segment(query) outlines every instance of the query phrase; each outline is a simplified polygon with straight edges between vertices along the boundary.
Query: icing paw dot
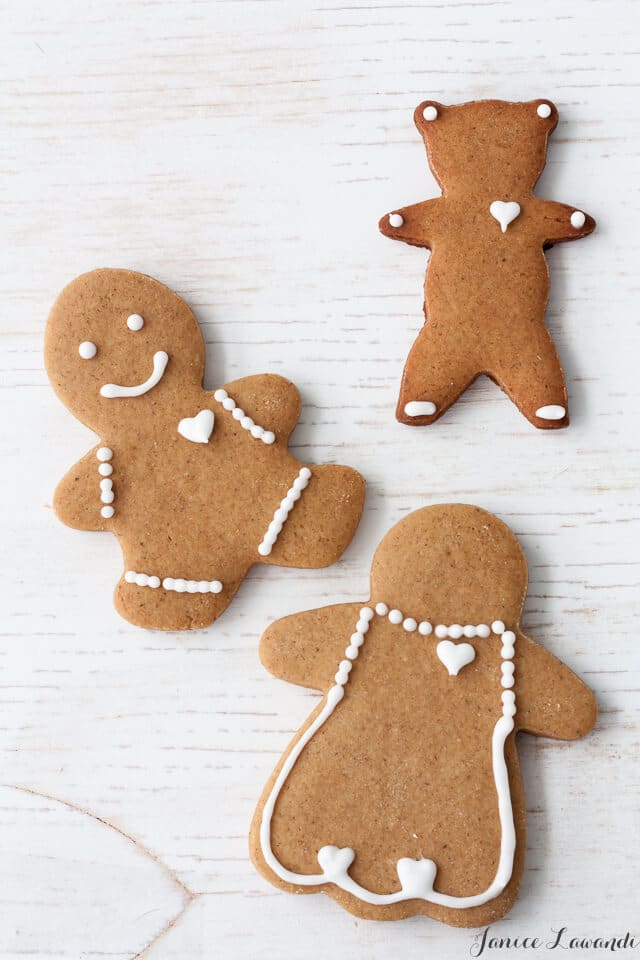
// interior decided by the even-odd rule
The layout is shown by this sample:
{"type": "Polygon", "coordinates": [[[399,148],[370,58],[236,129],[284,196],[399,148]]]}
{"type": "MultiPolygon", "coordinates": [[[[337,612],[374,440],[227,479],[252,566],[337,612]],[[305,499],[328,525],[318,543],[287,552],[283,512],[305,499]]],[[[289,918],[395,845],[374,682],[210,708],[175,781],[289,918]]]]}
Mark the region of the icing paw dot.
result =
{"type": "Polygon", "coordinates": [[[581,229],[584,225],[586,221],[585,215],[582,211],[576,210],[571,214],[570,221],[571,225],[576,229],[581,229]]]}
{"type": "Polygon", "coordinates": [[[427,416],[431,416],[435,414],[437,410],[436,404],[430,401],[410,401],[405,404],[404,411],[406,415],[410,417],[427,416]]]}
{"type": "Polygon", "coordinates": [[[389,223],[392,228],[397,228],[402,227],[404,223],[404,219],[401,214],[397,213],[393,213],[389,215],[389,223]]]}
{"type": "Polygon", "coordinates": [[[546,420],[555,421],[563,420],[566,415],[565,407],[561,405],[546,405],[536,409],[535,416],[546,420]]]}

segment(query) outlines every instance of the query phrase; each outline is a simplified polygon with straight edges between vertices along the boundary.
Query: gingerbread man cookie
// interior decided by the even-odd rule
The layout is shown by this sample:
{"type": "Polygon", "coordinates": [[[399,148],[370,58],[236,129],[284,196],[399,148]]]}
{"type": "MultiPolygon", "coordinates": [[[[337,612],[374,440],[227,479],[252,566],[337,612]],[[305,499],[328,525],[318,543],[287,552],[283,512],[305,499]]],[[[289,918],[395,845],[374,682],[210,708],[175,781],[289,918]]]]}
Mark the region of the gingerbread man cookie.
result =
{"type": "Polygon", "coordinates": [[[556,243],[583,238],[595,229],[594,219],[574,207],[537,198],[532,192],[545,164],[547,140],[559,120],[556,108],[549,100],[514,103],[493,100],[449,106],[426,100],[415,111],[414,120],[426,146],[429,165],[443,192],[440,197],[394,211],[381,219],[379,226],[383,235],[432,250],[425,281],[424,305],[425,323],[409,354],[404,370],[396,416],[404,424],[424,425],[436,421],[481,373],[496,381],[534,427],[553,429],[569,425],[566,385],[556,349],[543,321],[550,287],[544,251],[556,243]]]}
{"type": "Polygon", "coordinates": [[[82,275],[66,287],[54,305],[47,325],[45,355],[47,371],[56,392],[72,413],[99,435],[101,441],[69,471],[57,488],[53,505],[62,522],[82,530],[112,531],[121,543],[126,568],[115,590],[115,606],[126,619],[145,628],[178,629],[202,627],[214,621],[229,604],[250,567],[256,562],[291,567],[323,567],[338,560],[355,532],[363,508],[364,480],[354,469],[335,465],[309,466],[291,457],[286,445],[300,415],[300,396],[292,383],[277,375],[248,376],[208,393],[202,389],[205,355],[203,339],[192,311],[176,294],[152,278],[131,271],[104,269],[82,275]]]}
{"type": "Polygon", "coordinates": [[[279,678],[323,691],[324,697],[290,744],[264,791],[251,831],[251,853],[257,868],[276,886],[295,893],[325,892],[358,917],[393,920],[421,913],[456,926],[486,925],[502,917],[515,901],[523,869],[525,850],[525,800],[516,744],[518,731],[566,740],[584,736],[593,726],[597,711],[592,693],[565,665],[524,634],[519,624],[528,582],[526,560],[514,535],[499,519],[479,508],[460,504],[429,507],[407,516],[386,535],[375,554],[371,575],[371,599],[364,605],[348,603],[292,615],[274,623],[263,635],[260,652],[264,666],[279,678]]]}

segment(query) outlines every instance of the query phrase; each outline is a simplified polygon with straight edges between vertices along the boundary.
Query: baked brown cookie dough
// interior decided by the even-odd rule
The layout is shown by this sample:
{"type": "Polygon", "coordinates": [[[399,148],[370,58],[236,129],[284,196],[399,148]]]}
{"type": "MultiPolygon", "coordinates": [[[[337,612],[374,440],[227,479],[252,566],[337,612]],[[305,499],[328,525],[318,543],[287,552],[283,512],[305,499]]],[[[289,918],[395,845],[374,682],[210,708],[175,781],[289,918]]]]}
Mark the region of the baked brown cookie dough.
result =
{"type": "Polygon", "coordinates": [[[101,269],[80,276],[62,291],[51,312],[46,330],[45,361],[50,380],[63,403],[102,439],[66,475],[55,492],[54,507],[61,521],[80,530],[112,531],[121,543],[125,568],[115,591],[115,607],[128,620],[143,627],[178,630],[208,626],[226,609],[253,563],[306,568],[324,567],[336,561],[347,547],[359,522],[364,500],[364,480],[355,470],[343,466],[302,464],[288,452],[288,440],[300,415],[300,397],[294,385],[282,377],[268,374],[243,378],[206,393],[202,387],[206,351],[194,313],[174,292],[152,278],[127,270],[101,269]]]}
{"type": "Polygon", "coordinates": [[[555,429],[569,424],[566,384],[556,349],[543,321],[549,293],[549,273],[543,250],[559,242],[579,239],[594,231],[595,221],[576,207],[537,198],[532,192],[546,162],[547,139],[558,123],[557,108],[548,100],[516,103],[493,100],[450,106],[427,100],[417,107],[413,118],[426,146],[429,165],[442,191],[441,197],[396,210],[379,221],[383,235],[432,250],[424,287],[425,323],[409,354],[404,370],[396,416],[401,423],[419,425],[434,423],[478,376],[484,373],[496,382],[536,428],[555,429]]]}
{"type": "Polygon", "coordinates": [[[526,560],[514,535],[499,519],[479,508],[460,504],[429,507],[409,515],[387,534],[373,557],[370,600],[364,605],[349,603],[299,613],[275,622],[263,635],[259,652],[266,669],[287,681],[321,690],[325,695],[291,743],[264,790],[251,830],[251,854],[258,869],[274,885],[294,893],[325,892],[357,917],[398,920],[419,913],[456,926],[486,925],[504,916],[517,897],[525,856],[525,800],[516,744],[518,731],[570,741],[586,734],[596,721],[596,705],[592,693],[567,667],[521,631],[520,621],[527,585],[526,560]]]}

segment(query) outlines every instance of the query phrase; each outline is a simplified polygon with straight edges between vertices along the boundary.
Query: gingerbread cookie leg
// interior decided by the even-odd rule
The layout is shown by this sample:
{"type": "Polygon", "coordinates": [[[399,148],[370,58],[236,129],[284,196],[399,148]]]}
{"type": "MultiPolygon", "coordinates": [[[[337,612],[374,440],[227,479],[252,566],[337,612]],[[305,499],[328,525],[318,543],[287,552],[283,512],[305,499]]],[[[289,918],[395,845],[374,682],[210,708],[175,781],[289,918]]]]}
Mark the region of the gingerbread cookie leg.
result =
{"type": "Polygon", "coordinates": [[[477,376],[478,372],[470,358],[469,352],[461,348],[459,341],[453,340],[447,332],[441,333],[442,328],[427,321],[411,349],[404,370],[396,416],[399,422],[414,425],[425,425],[434,422],[453,404],[477,376]]]}
{"type": "Polygon", "coordinates": [[[114,604],[120,615],[133,624],[144,628],[170,630],[197,629],[207,627],[218,618],[230,603],[241,582],[229,583],[218,581],[199,581],[182,578],[160,577],[154,574],[146,573],[142,568],[145,564],[136,564],[136,569],[128,569],[118,583],[114,595],[114,604]]]}
{"type": "Polygon", "coordinates": [[[488,371],[528,420],[539,429],[556,429],[568,426],[569,420],[567,396],[564,376],[554,344],[543,322],[533,322],[527,329],[526,336],[521,337],[506,354],[494,358],[493,369],[488,371]]]}

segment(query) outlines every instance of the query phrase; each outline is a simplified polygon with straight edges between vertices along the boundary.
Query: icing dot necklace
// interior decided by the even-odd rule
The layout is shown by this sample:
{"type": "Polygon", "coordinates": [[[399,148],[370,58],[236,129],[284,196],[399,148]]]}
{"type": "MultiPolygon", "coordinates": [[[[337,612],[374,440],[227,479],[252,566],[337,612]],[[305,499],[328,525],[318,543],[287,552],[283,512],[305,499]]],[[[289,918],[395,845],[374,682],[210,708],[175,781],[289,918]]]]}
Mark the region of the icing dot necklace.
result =
{"type": "MultiPolygon", "coordinates": [[[[328,844],[318,850],[317,857],[321,872],[317,874],[301,874],[284,867],[273,852],[271,845],[271,822],[279,794],[304,748],[329,718],[342,700],[353,666],[376,614],[412,634],[416,629],[424,636],[431,635],[433,628],[429,622],[403,616],[402,612],[379,601],[374,607],[363,607],[335,676],[333,685],[327,693],[323,707],[286,756],[263,808],[260,829],[260,845],[266,863],[281,880],[300,886],[315,886],[332,883],[364,902],[381,906],[416,899],[455,909],[465,909],[481,905],[495,898],[505,889],[512,875],[516,841],[508,771],[504,754],[506,739],[513,730],[516,711],[515,692],[504,688],[500,698],[500,713],[494,726],[491,741],[492,766],[501,831],[499,860],[494,879],[484,891],[470,896],[453,896],[434,890],[438,866],[428,858],[415,859],[404,857],[397,861],[396,868],[401,889],[386,895],[370,891],[352,878],[348,871],[356,856],[354,849],[328,844]]],[[[501,637],[501,686],[508,689],[514,685],[515,632],[506,629],[502,621],[496,620],[490,625],[437,625],[435,637],[442,637],[436,648],[437,655],[447,668],[450,676],[457,676],[461,667],[475,658],[475,649],[468,643],[454,644],[450,638],[475,636],[485,640],[492,634],[501,637]]]]}

